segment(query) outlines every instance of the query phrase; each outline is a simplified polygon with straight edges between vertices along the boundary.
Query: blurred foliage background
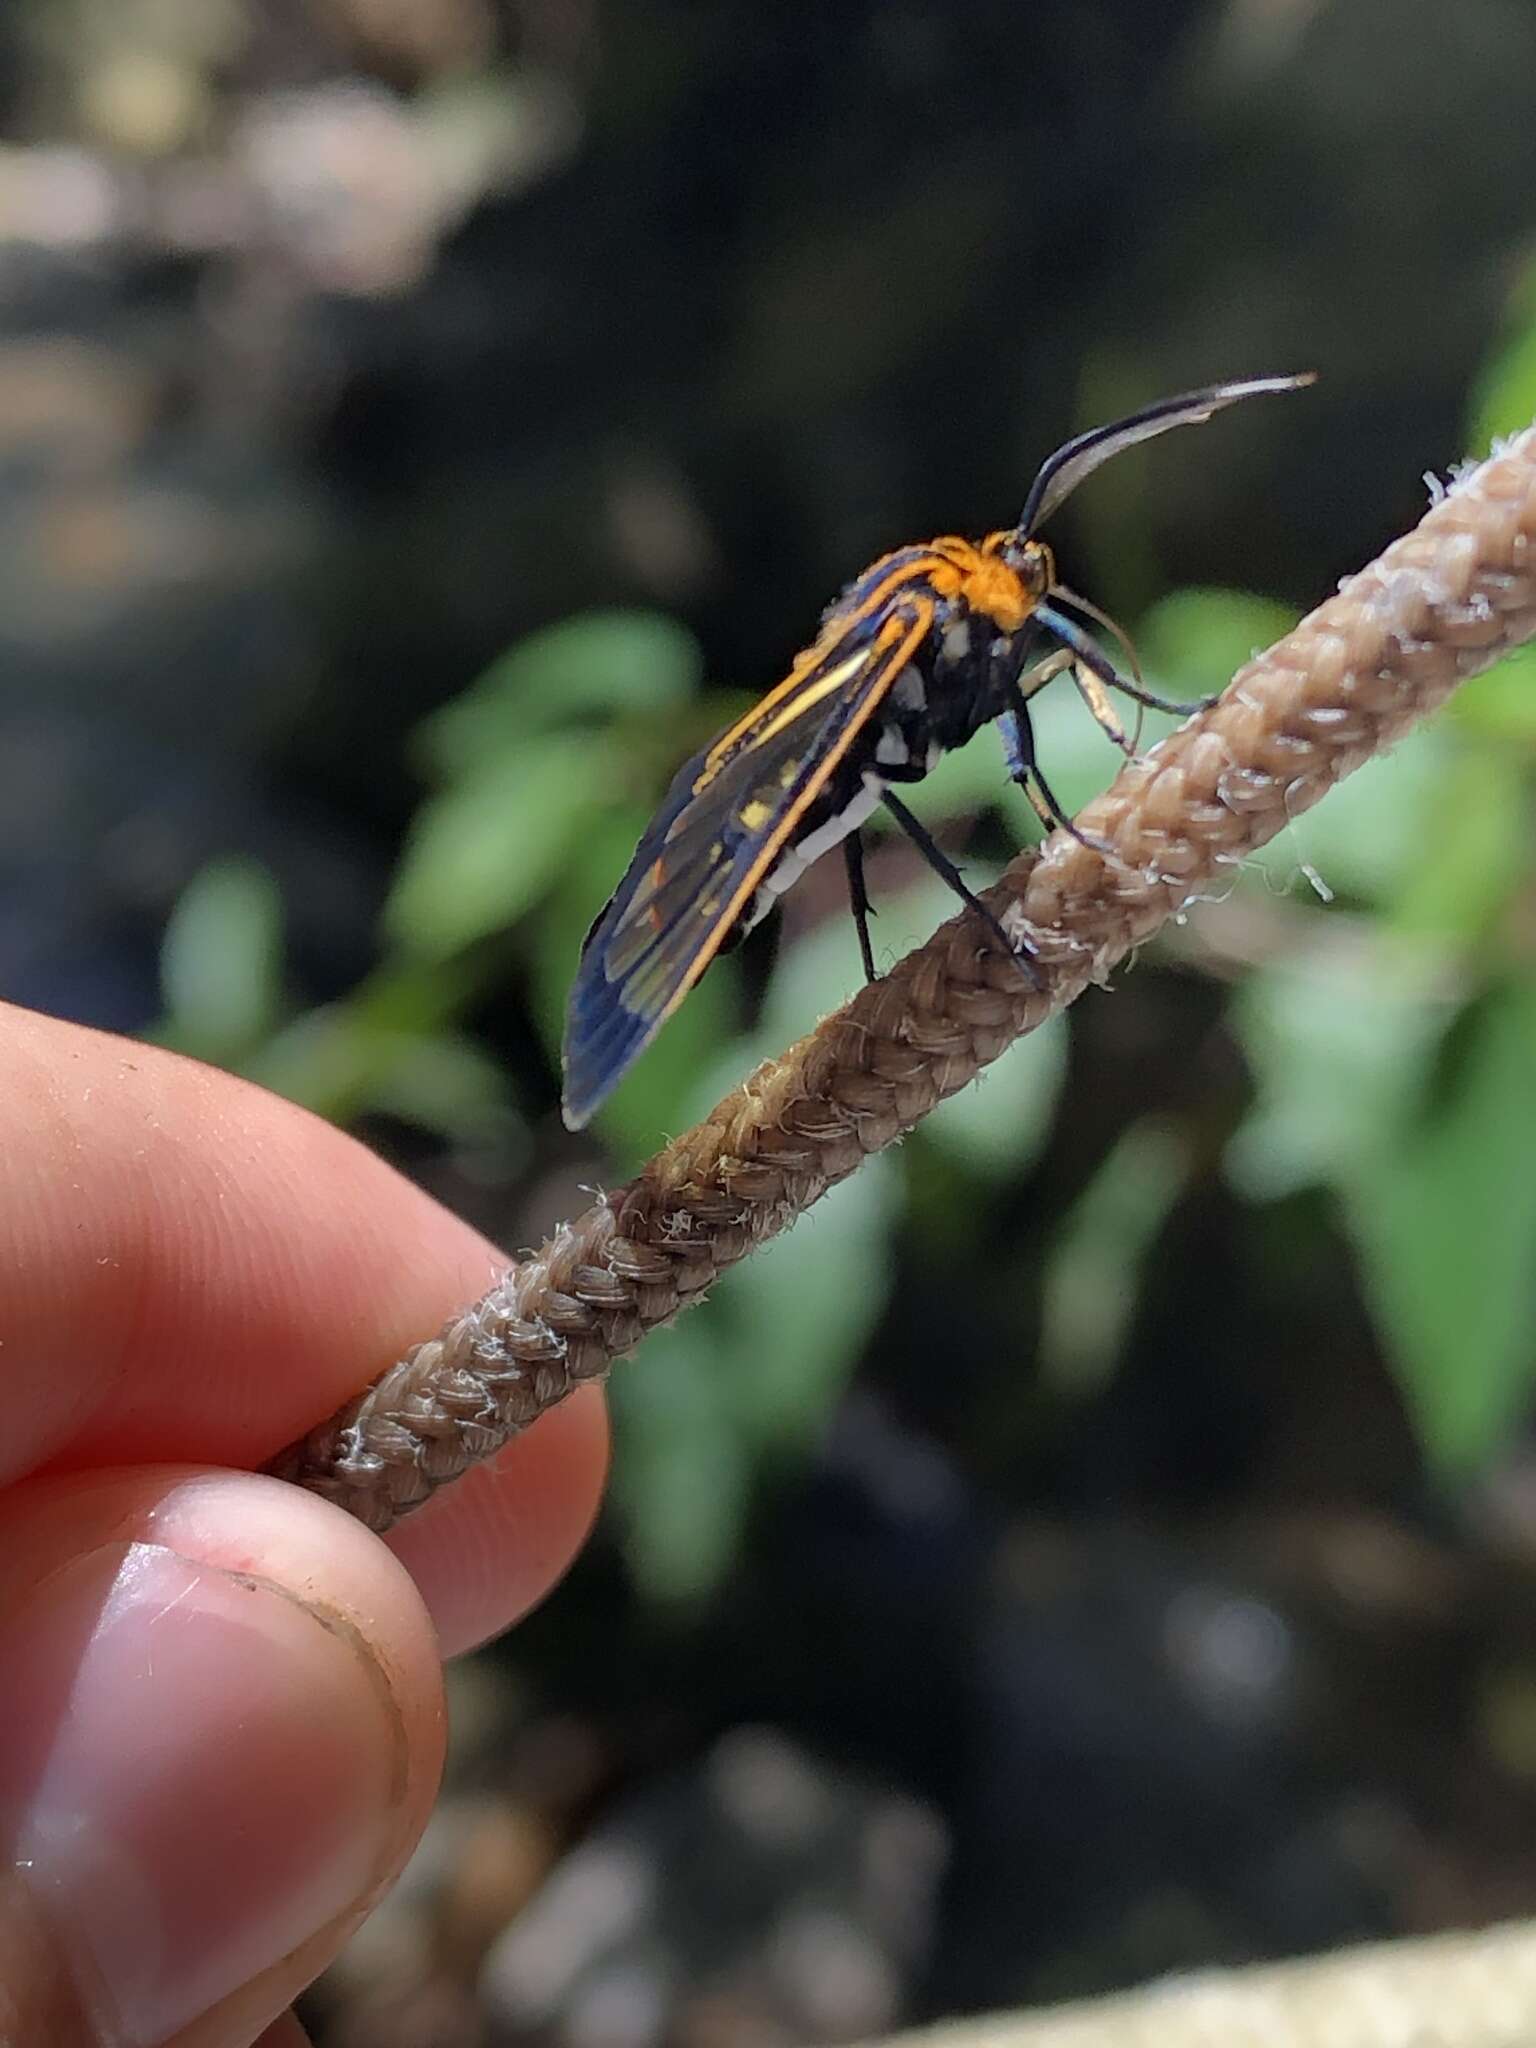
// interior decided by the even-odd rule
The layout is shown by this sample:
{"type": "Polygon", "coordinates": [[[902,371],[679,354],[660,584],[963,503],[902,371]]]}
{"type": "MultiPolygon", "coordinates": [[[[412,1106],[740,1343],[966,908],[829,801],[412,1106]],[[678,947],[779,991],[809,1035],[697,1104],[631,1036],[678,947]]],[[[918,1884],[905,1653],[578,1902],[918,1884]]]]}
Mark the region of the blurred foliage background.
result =
{"type": "MultiPolygon", "coordinates": [[[[0,20],[0,986],[8,999],[178,1045],[342,1120],[504,1243],[534,1242],[852,989],[859,970],[837,862],[805,878],[781,922],[712,972],[587,1134],[566,1135],[556,1113],[559,1017],[579,941],[675,765],[783,669],[839,586],[890,544],[1006,522],[1040,456],[1079,426],[1206,379],[1316,366],[1321,384],[1120,460],[1058,522],[1065,573],[1133,627],[1152,677],[1177,696],[1205,691],[1419,513],[1427,485],[1536,413],[1536,13],[1521,0],[779,0],[12,0],[0,20]]],[[[923,2016],[1536,1907],[1536,1170],[1536,664],[1513,661],[1333,797],[1118,979],[1009,1057],[620,1372],[611,1513],[584,1561],[540,1617],[455,1672],[457,1752],[442,1813],[408,1878],[310,2002],[320,2043],[779,2044],[847,2040],[923,2016]]],[[[984,736],[923,786],[923,813],[982,875],[1035,829],[984,736]]],[[[892,959],[948,912],[905,845],[884,839],[872,860],[879,952],[892,959]]],[[[1069,805],[1107,781],[1115,758],[1064,684],[1043,705],[1042,758],[1069,805]]]]}

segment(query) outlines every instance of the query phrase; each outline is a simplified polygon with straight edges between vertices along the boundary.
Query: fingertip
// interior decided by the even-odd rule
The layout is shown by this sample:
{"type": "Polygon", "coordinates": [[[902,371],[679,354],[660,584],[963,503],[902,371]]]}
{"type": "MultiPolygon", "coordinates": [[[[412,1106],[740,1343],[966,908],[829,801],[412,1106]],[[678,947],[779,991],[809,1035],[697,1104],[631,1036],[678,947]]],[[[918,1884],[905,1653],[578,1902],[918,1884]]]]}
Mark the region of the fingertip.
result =
{"type": "Polygon", "coordinates": [[[599,1387],[583,1387],[506,1445],[497,1456],[474,1468],[392,1531],[387,1542],[417,1584],[431,1612],[444,1656],[459,1654],[512,1625],[548,1594],[585,1543],[597,1514],[608,1467],[609,1433],[606,1405],[599,1387]]]}
{"type": "Polygon", "coordinates": [[[0,1755],[0,1822],[37,1919],[20,1914],[22,1965],[60,2008],[57,2039],[86,2013],[113,2038],[166,2039],[229,2006],[270,2019],[325,1962],[409,1854],[429,1811],[441,1768],[444,1723],[435,1635],[409,1577],[369,1534],[315,1498],[252,1475],[158,1470],[41,1481],[17,1490],[0,1519],[0,1664],[27,1677],[8,1702],[8,1741],[0,1755]]]}
{"type": "Polygon", "coordinates": [[[252,2048],[312,2048],[309,2036],[295,2014],[290,2010],[282,2014],[262,2033],[252,2048]]]}

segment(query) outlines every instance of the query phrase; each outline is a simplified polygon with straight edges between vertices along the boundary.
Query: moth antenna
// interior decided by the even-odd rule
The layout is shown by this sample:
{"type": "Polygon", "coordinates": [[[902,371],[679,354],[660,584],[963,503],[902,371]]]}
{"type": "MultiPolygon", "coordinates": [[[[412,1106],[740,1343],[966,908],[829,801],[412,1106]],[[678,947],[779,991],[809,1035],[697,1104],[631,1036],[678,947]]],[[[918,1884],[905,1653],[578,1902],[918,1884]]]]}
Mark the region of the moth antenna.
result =
{"type": "Polygon", "coordinates": [[[1216,385],[1152,403],[1118,420],[1075,436],[1045,460],[1035,478],[1026,499],[1016,531],[1027,540],[1039,526],[1092,471],[1124,449],[1182,425],[1204,422],[1225,408],[1248,397],[1297,389],[1315,382],[1315,373],[1257,378],[1216,385]]]}

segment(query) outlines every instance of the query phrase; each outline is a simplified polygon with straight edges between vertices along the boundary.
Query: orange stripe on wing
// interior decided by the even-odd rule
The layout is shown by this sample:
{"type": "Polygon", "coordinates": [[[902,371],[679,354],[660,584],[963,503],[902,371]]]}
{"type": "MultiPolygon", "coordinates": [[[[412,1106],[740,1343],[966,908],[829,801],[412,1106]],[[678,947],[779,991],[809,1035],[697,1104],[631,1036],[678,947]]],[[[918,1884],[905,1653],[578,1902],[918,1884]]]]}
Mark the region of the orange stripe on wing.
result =
{"type": "Polygon", "coordinates": [[[768,839],[694,955],[676,990],[658,1013],[653,1028],[658,1028],[674,1011],[702,975],[809,806],[823,790],[829,778],[930,629],[936,607],[926,594],[915,603],[912,622],[894,617],[872,644],[878,655],[882,641],[888,643],[883,665],[867,686],[864,700],[768,839]]]}
{"type": "Polygon", "coordinates": [[[701,791],[743,742],[762,739],[779,730],[803,708],[843,684],[852,671],[848,665],[869,654],[867,648],[837,663],[838,648],[850,633],[886,606],[906,586],[915,585],[938,596],[952,595],[960,586],[955,562],[936,550],[952,543],[934,543],[934,552],[894,567],[854,609],[835,612],[813,645],[798,656],[789,673],[710,746],[694,788],[701,791]],[[831,661],[836,680],[830,683],[822,672],[831,661]],[[762,722],[773,714],[765,730],[762,722]]]}
{"type": "Polygon", "coordinates": [[[825,698],[835,693],[876,657],[875,649],[861,648],[849,658],[804,684],[799,694],[776,713],[766,725],[754,728],[751,737],[753,745],[766,743],[825,698]]]}

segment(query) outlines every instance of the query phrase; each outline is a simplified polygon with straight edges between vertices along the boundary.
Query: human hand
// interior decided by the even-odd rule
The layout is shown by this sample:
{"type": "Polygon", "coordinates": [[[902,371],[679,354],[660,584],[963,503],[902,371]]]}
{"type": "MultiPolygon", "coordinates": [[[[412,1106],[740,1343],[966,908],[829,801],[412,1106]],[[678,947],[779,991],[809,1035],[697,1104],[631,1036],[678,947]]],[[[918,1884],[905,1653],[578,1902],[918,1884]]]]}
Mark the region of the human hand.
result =
{"type": "Polygon", "coordinates": [[[0,1885],[0,2043],[287,2047],[303,2035],[286,2011],[396,1875],[425,1823],[437,1785],[445,1736],[439,1660],[507,1626],[549,1589],[580,1545],[594,1512],[606,1458],[605,1412],[595,1392],[576,1396],[382,1542],[319,1498],[243,1468],[258,1466],[490,1282],[495,1250],[348,1137],[250,1086],[162,1052],[0,1006],[0,1841],[11,1852],[0,1885]]]}

